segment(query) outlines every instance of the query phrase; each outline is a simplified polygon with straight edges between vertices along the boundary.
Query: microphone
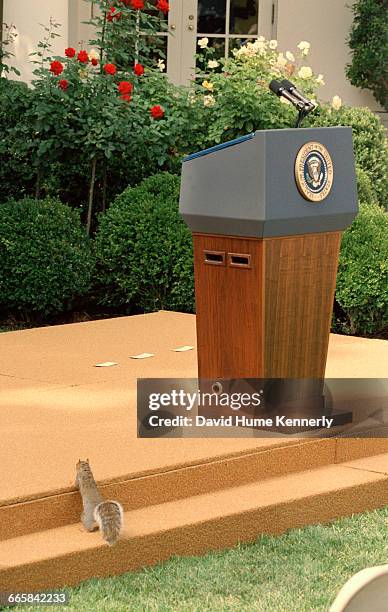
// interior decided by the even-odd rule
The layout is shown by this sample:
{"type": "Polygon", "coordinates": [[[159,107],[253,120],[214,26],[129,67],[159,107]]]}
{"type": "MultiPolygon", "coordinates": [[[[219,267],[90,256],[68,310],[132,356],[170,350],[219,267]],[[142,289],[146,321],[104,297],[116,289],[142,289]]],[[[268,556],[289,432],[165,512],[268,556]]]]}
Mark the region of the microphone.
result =
{"type": "Polygon", "coordinates": [[[306,104],[289,91],[287,89],[283,84],[276,80],[272,80],[269,85],[269,89],[279,97],[283,97],[293,104],[299,111],[304,111],[306,107],[306,104]]]}
{"type": "Polygon", "coordinates": [[[295,97],[304,103],[305,107],[308,107],[308,110],[312,110],[315,106],[313,102],[305,97],[296,87],[293,83],[286,79],[285,79],[279,84],[283,87],[290,93],[295,97]]]}

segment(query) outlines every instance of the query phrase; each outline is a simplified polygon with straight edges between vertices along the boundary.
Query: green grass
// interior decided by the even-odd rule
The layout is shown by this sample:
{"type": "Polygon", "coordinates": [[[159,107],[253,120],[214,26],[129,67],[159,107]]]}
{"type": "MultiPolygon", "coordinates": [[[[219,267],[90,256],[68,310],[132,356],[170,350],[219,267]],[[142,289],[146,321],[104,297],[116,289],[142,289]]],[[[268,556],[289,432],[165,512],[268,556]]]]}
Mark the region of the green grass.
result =
{"type": "MultiPolygon", "coordinates": [[[[327,611],[337,592],[349,577],[364,567],[388,563],[388,508],[337,521],[327,526],[314,526],[291,531],[279,537],[263,536],[252,545],[241,545],[237,548],[196,558],[175,558],[156,567],[104,580],[90,580],[71,590],[71,605],[63,610],[85,611],[144,612],[173,612],[178,611],[197,612],[212,611],[309,612],[313,610],[327,611]]],[[[38,608],[17,607],[13,610],[37,612],[38,608]]]]}

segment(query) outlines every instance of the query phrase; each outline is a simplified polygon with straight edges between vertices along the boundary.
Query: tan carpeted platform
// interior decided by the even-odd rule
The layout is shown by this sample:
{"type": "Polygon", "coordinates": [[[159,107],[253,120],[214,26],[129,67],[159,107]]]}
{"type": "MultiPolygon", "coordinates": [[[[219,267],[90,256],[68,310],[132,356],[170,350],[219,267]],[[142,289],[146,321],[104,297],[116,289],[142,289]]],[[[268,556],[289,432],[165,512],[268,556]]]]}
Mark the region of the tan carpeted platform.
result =
{"type": "MultiPolygon", "coordinates": [[[[154,314],[0,334],[0,427],[5,441],[0,448],[0,591],[15,588],[40,588],[73,583],[94,575],[107,575],[154,562],[174,554],[189,554],[231,545],[241,539],[251,539],[263,531],[279,532],[290,527],[331,518],[388,503],[385,489],[386,457],[388,446],[385,438],[372,440],[298,440],[270,435],[266,438],[141,440],[136,438],[136,378],[141,377],[196,377],[196,351],[177,353],[171,350],[184,345],[195,345],[195,316],[162,312],[154,314]],[[126,510],[127,528],[124,542],[112,550],[102,547],[99,534],[85,534],[79,522],[80,500],[74,489],[74,466],[79,457],[89,459],[106,496],[121,500],[126,510]],[[370,455],[370,462],[377,461],[373,468],[354,466],[332,467],[336,463],[347,463],[370,455]],[[129,357],[143,352],[154,353],[154,358],[135,361],[129,357]],[[107,361],[117,362],[118,366],[96,369],[95,364],[107,361]],[[157,507],[172,523],[156,522],[157,507]],[[231,502],[246,492],[248,506],[231,502]],[[284,504],[292,508],[283,521],[281,509],[284,504]],[[331,471],[338,478],[330,483],[323,475],[331,471]],[[295,482],[302,482],[298,499],[294,497],[295,482]],[[311,502],[325,494],[326,504],[311,502]],[[247,515],[257,518],[247,523],[247,515]]],[[[331,335],[327,373],[329,377],[385,377],[388,369],[388,342],[331,335]]]]}
{"type": "MultiPolygon", "coordinates": [[[[378,471],[369,471],[360,460],[351,464],[341,464],[279,477],[167,503],[125,513],[125,529],[121,542],[113,548],[102,544],[99,533],[87,534],[79,523],[0,542],[0,590],[36,590],[72,585],[91,577],[103,577],[157,563],[174,555],[191,555],[229,547],[239,542],[253,541],[259,533],[278,534],[290,528],[317,522],[323,522],[388,503],[388,476],[380,463],[378,471]]],[[[388,469],[388,456],[384,456],[384,469],[388,469]]]]}

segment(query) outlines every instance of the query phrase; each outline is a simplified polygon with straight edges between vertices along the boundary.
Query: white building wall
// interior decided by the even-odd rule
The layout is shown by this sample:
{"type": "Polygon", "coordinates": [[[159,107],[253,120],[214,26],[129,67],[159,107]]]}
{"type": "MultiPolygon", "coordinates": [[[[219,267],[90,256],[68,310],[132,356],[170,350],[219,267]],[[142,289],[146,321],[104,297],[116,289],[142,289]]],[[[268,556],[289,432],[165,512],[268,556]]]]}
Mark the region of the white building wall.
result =
{"type": "Polygon", "coordinates": [[[92,15],[96,13],[98,9],[96,5],[92,6],[92,4],[83,0],[68,0],[69,8],[69,45],[78,48],[87,48],[87,42],[94,37],[93,28],[85,23],[86,22],[91,19],[92,15]]]}
{"type": "Polygon", "coordinates": [[[345,103],[355,106],[367,106],[375,111],[382,111],[370,91],[357,89],[351,85],[345,75],[345,67],[350,58],[347,42],[353,20],[353,16],[350,6],[353,1],[347,2],[343,0],[326,0],[319,2],[313,2],[306,0],[278,0],[277,21],[277,37],[280,47],[294,52],[296,44],[303,39],[311,43],[311,53],[306,60],[306,65],[310,65],[315,71],[324,75],[325,85],[320,88],[320,97],[328,101],[335,95],[339,95],[345,103]]]}
{"type": "Polygon", "coordinates": [[[61,37],[52,39],[53,47],[53,55],[63,55],[64,49],[67,45],[69,36],[68,29],[69,15],[68,4],[68,0],[4,0],[4,22],[8,24],[14,24],[18,35],[12,50],[15,55],[11,63],[21,71],[21,79],[25,81],[30,81],[33,77],[32,72],[34,68],[30,61],[29,54],[37,50],[38,43],[44,36],[43,28],[39,24],[48,24],[51,17],[62,25],[56,31],[61,37]]]}

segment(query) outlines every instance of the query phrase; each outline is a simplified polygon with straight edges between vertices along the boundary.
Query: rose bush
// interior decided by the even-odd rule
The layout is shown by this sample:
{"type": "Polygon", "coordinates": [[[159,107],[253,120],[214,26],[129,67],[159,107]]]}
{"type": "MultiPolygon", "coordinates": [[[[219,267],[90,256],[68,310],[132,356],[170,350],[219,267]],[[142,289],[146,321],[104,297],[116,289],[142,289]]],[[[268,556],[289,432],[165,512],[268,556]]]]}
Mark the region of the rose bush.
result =
{"type": "Polygon", "coordinates": [[[57,24],[51,21],[36,54],[33,89],[29,91],[30,105],[22,120],[19,115],[12,134],[13,142],[28,143],[28,150],[36,176],[35,195],[57,193],[65,200],[78,205],[81,198],[88,231],[92,227],[97,194],[97,208],[105,210],[107,201],[130,182],[137,182],[160,167],[168,166],[170,158],[175,158],[174,146],[177,139],[177,129],[183,129],[178,118],[175,124],[170,114],[179,90],[168,83],[160,68],[161,57],[155,58],[143,34],[155,33],[163,29],[164,17],[168,10],[168,2],[156,7],[148,2],[134,7],[133,3],[120,3],[120,23],[123,29],[119,31],[107,17],[117,12],[106,12],[106,4],[100,1],[100,8],[105,10],[93,21],[98,37],[93,42],[96,48],[91,50],[67,47],[62,57],[51,57],[51,43],[57,24]],[[60,190],[62,181],[57,170],[63,173],[68,186],[69,171],[77,174],[72,184],[78,185],[81,176],[83,185],[81,191],[75,190],[73,194],[60,190]],[[130,33],[132,45],[126,40],[126,55],[120,54],[120,47],[115,46],[132,25],[135,29],[130,33]]]}
{"type": "Polygon", "coordinates": [[[322,81],[322,75],[314,75],[310,67],[305,65],[305,60],[309,47],[303,45],[295,55],[291,51],[281,52],[277,51],[277,41],[268,41],[262,36],[253,42],[248,42],[242,46],[233,50],[230,58],[214,60],[214,51],[207,38],[200,39],[199,44],[200,51],[197,55],[197,79],[192,91],[192,104],[199,109],[206,118],[206,128],[209,144],[219,143],[259,129],[290,127],[295,123],[295,109],[284,100],[280,100],[269,91],[268,84],[272,79],[292,78],[293,82],[316,100],[318,89],[322,81]]]}
{"type": "Polygon", "coordinates": [[[353,138],[357,167],[363,170],[369,177],[381,205],[387,206],[388,180],[388,166],[387,143],[384,129],[376,115],[366,108],[353,108],[343,105],[340,96],[334,96],[330,104],[319,102],[319,89],[324,83],[323,74],[315,74],[308,64],[310,45],[307,41],[301,41],[294,52],[288,50],[284,52],[278,50],[276,41],[259,37],[256,41],[247,43],[233,51],[229,59],[214,60],[214,49],[209,46],[209,40],[205,38],[199,40],[198,66],[196,83],[191,87],[190,98],[192,107],[191,120],[186,132],[186,143],[182,137],[182,145],[189,151],[215,145],[259,129],[267,129],[291,127],[295,124],[296,111],[286,100],[277,98],[267,88],[272,79],[290,79],[316,103],[316,110],[304,120],[303,126],[329,126],[344,125],[353,127],[353,138]]]}
{"type": "Polygon", "coordinates": [[[160,1],[156,3],[148,0],[113,0],[109,3],[105,0],[87,0],[96,5],[95,17],[89,23],[97,35],[90,41],[90,45],[98,48],[102,58],[107,57],[120,70],[127,71],[137,66],[153,68],[158,59],[164,59],[163,42],[158,33],[167,31],[167,17],[169,10],[168,2],[160,1]]]}
{"type": "Polygon", "coordinates": [[[231,139],[254,130],[294,126],[295,110],[268,91],[268,82],[274,78],[290,78],[317,102],[317,109],[305,121],[304,125],[351,125],[353,129],[357,166],[366,172],[381,204],[387,196],[386,142],[383,129],[374,115],[366,109],[349,109],[336,95],[330,104],[319,104],[318,99],[319,88],[324,82],[323,75],[314,73],[308,63],[310,44],[302,40],[294,50],[278,50],[276,41],[259,38],[234,50],[228,60],[217,59],[206,37],[198,42],[197,79],[187,88],[173,86],[166,78],[164,57],[150,47],[151,31],[155,34],[165,27],[165,4],[145,3],[143,8],[134,8],[131,2],[114,0],[109,9],[101,0],[99,14],[92,22],[97,33],[93,42],[80,48],[65,48],[63,57],[51,57],[50,41],[56,30],[52,22],[38,50],[34,88],[29,90],[27,109],[6,123],[0,147],[0,193],[3,185],[5,195],[12,195],[16,189],[36,195],[58,195],[65,202],[83,209],[83,217],[90,228],[94,226],[95,212],[105,210],[110,201],[129,184],[135,184],[159,169],[179,172],[182,155],[231,139]],[[7,168],[12,168],[21,179],[19,184],[9,181],[7,168]]]}

